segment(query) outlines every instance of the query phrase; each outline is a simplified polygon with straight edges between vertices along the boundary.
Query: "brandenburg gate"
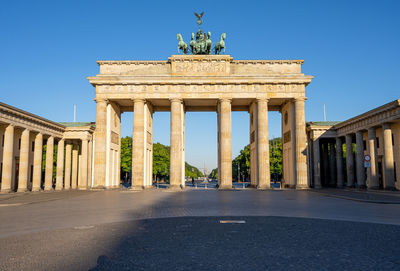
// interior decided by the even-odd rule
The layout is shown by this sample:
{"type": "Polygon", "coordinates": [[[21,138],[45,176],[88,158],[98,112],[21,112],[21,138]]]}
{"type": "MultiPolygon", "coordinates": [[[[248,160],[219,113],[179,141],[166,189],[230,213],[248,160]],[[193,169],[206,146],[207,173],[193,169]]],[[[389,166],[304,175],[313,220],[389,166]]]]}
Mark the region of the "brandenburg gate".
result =
{"type": "Polygon", "coordinates": [[[211,54],[187,55],[171,55],[167,61],[98,61],[101,73],[88,79],[96,89],[96,126],[94,134],[94,166],[93,187],[104,188],[117,186],[119,182],[121,125],[120,118],[123,112],[134,111],[133,130],[132,176],[132,189],[143,189],[152,186],[153,133],[153,113],[159,111],[171,111],[170,174],[170,189],[184,189],[185,181],[185,112],[200,111],[217,111],[218,123],[218,183],[220,189],[232,189],[231,111],[249,111],[250,123],[249,127],[251,168],[251,185],[260,189],[270,188],[269,144],[268,125],[268,111],[280,111],[282,118],[283,157],[283,180],[287,187],[308,188],[306,152],[305,98],[305,88],[314,77],[305,75],[301,71],[302,60],[235,60],[229,55],[211,54]]]}

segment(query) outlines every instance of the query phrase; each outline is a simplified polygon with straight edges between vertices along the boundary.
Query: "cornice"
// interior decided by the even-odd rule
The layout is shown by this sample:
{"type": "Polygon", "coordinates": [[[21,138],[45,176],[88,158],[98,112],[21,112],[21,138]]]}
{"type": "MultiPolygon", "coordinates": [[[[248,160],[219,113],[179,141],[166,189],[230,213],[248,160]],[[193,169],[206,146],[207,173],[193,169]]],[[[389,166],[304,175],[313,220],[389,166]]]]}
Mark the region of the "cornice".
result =
{"type": "Polygon", "coordinates": [[[234,64],[303,64],[304,62],[304,60],[235,60],[230,63],[234,64]]]}
{"type": "Polygon", "coordinates": [[[264,76],[260,77],[254,76],[184,76],[126,76],[104,75],[99,75],[95,77],[86,77],[92,85],[166,85],[220,85],[241,84],[245,85],[264,84],[309,84],[313,78],[313,76],[300,75],[285,76],[264,76]]]}
{"type": "Polygon", "coordinates": [[[138,61],[130,60],[114,61],[100,60],[101,61],[96,61],[99,66],[102,65],[116,65],[114,64],[121,65],[163,65],[168,64],[168,61],[146,61],[142,60],[138,61]]]}
{"type": "Polygon", "coordinates": [[[367,120],[375,117],[382,114],[382,115],[389,114],[389,115],[398,114],[400,115],[400,99],[398,99],[381,106],[354,117],[335,125],[334,128],[337,129],[342,129],[347,126],[355,124],[359,122],[367,120]]]}

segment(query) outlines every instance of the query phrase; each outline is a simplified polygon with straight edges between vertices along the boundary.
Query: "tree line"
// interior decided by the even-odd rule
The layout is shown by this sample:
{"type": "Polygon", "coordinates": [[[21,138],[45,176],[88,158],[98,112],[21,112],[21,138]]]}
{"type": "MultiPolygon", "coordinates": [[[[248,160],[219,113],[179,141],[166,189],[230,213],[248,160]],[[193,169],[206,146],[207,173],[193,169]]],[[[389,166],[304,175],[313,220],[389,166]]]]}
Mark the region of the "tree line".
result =
{"type": "MultiPolygon", "coordinates": [[[[232,161],[232,178],[236,181],[249,181],[251,172],[250,165],[250,145],[246,145],[240,152],[232,161]]],[[[269,141],[270,151],[270,168],[271,180],[280,180],[282,177],[282,142],[281,138],[274,138],[269,141]]],[[[210,172],[209,178],[218,179],[218,169],[216,168],[210,172]]]]}
{"type": "MultiPolygon", "coordinates": [[[[170,174],[170,146],[167,146],[160,143],[153,143],[153,175],[156,180],[164,180],[168,181],[170,174]]],[[[129,176],[131,171],[132,161],[132,137],[128,136],[121,138],[121,178],[124,178],[124,176],[129,176]]],[[[202,172],[197,168],[185,162],[185,176],[196,178],[204,176],[202,172]]]]}

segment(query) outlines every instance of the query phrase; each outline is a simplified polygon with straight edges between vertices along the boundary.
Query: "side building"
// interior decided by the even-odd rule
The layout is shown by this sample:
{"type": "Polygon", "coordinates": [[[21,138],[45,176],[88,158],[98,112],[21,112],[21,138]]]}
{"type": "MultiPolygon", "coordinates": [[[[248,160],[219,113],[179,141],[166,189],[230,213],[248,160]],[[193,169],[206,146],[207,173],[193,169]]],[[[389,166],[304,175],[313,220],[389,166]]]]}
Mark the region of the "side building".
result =
{"type": "Polygon", "coordinates": [[[308,145],[308,167],[309,185],[314,188],[327,187],[351,187],[375,189],[385,189],[389,190],[400,189],[400,99],[398,99],[342,122],[308,122],[306,126],[308,145]]]}
{"type": "Polygon", "coordinates": [[[94,123],[57,123],[6,104],[0,102],[0,193],[15,192],[36,191],[43,190],[47,191],[73,188],[86,189],[91,186],[92,178],[91,164],[93,160],[92,157],[93,135],[95,127],[94,123]]]}

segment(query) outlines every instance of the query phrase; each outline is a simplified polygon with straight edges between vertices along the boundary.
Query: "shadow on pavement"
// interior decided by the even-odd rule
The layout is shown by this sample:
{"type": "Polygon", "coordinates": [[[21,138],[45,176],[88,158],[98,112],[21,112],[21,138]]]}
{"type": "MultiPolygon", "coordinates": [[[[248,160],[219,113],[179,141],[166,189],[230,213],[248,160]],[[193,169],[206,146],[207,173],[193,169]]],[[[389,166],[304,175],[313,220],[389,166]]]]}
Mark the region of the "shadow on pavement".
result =
{"type": "MultiPolygon", "coordinates": [[[[129,230],[125,232],[118,245],[111,249],[111,253],[99,256],[95,267],[89,270],[379,270],[394,270],[399,266],[400,260],[397,256],[400,252],[400,227],[391,225],[299,218],[273,217],[182,217],[178,218],[146,219],[141,221],[129,230]],[[245,224],[220,224],[220,219],[227,220],[245,220],[245,224]]],[[[117,224],[114,230],[119,230],[117,224]]],[[[128,229],[125,224],[123,228],[128,229]]]]}

